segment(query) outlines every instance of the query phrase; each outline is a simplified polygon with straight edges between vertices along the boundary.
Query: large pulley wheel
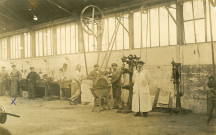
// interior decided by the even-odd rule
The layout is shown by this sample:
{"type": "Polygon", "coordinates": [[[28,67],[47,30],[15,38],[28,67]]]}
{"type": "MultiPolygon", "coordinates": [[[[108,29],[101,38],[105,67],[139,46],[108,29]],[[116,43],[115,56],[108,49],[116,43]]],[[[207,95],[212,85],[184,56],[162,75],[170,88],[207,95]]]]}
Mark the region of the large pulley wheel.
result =
{"type": "Polygon", "coordinates": [[[86,7],[82,10],[81,14],[80,18],[81,16],[81,24],[82,28],[87,34],[92,35],[98,37],[96,36],[100,34],[103,33],[104,27],[104,22],[103,17],[104,17],[103,13],[101,9],[94,5],[90,5],[86,7]]]}
{"type": "Polygon", "coordinates": [[[96,88],[105,88],[109,87],[108,80],[106,78],[102,77],[98,77],[94,80],[93,85],[93,87],[96,88]]]}
{"type": "Polygon", "coordinates": [[[6,122],[7,118],[6,110],[4,106],[0,106],[0,123],[3,124],[6,122]]]}

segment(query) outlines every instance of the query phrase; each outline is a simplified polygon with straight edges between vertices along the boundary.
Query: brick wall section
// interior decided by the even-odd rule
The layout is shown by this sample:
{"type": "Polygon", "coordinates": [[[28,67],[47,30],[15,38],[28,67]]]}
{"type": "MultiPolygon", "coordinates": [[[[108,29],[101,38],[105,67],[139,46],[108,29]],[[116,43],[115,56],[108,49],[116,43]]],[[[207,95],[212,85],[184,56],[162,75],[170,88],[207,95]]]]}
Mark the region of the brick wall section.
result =
{"type": "Polygon", "coordinates": [[[182,88],[184,91],[184,95],[182,98],[182,107],[189,109],[196,113],[206,113],[207,111],[207,94],[209,89],[207,85],[208,79],[209,76],[212,75],[212,65],[183,65],[182,68],[182,88]]]}

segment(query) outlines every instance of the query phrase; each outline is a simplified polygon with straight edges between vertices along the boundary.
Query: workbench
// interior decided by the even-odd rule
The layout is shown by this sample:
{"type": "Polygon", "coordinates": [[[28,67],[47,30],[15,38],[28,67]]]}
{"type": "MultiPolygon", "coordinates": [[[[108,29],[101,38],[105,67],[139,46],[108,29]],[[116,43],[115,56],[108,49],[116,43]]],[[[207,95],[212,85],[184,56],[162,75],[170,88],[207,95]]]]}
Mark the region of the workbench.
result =
{"type": "MultiPolygon", "coordinates": [[[[52,93],[50,90],[51,85],[57,85],[59,86],[58,90],[59,88],[59,96],[61,101],[63,100],[62,95],[62,89],[65,88],[69,88],[70,90],[71,86],[70,87],[71,83],[71,80],[65,80],[53,81],[49,81],[41,80],[36,83],[36,88],[43,88],[45,89],[44,96],[47,97],[53,94],[52,93]]],[[[20,84],[20,86],[22,89],[23,91],[23,89],[27,91],[28,89],[27,83],[25,79],[23,79],[20,84]]]]}
{"type": "Polygon", "coordinates": [[[72,80],[60,80],[58,81],[54,81],[50,83],[57,84],[58,84],[60,88],[59,87],[60,97],[61,102],[63,100],[62,95],[62,88],[71,88],[71,85],[70,87],[72,80]]]}

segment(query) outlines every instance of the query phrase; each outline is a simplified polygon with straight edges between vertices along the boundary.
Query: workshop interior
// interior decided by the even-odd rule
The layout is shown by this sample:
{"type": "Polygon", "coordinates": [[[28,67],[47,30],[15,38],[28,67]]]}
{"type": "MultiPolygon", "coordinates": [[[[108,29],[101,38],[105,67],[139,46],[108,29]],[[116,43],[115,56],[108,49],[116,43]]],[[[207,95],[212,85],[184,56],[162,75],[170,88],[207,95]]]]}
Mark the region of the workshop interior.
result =
{"type": "MultiPolygon", "coordinates": [[[[78,123],[80,130],[66,127],[58,129],[56,123],[61,123],[60,118],[68,116],[72,112],[71,118],[76,117],[75,123],[80,121],[81,114],[85,112],[90,116],[84,116],[91,123],[96,115],[107,121],[106,117],[114,117],[113,121],[119,117],[125,117],[122,121],[128,124],[136,123],[137,117],[131,116],[143,116],[150,120],[157,117],[156,121],[160,121],[160,115],[166,115],[166,120],[174,117],[191,117],[197,120],[200,118],[200,128],[208,128],[201,134],[214,134],[215,125],[216,79],[215,62],[216,42],[216,0],[210,0],[0,0],[0,127],[0,134],[34,134],[56,134],[108,134],[159,134],[159,130],[147,129],[135,126],[136,131],[129,128],[123,132],[121,127],[108,126],[107,132],[103,131],[107,125],[103,124],[96,126],[90,124],[91,129],[82,131],[83,125],[78,123]],[[58,119],[46,117],[48,122],[50,118],[55,125],[53,132],[40,127],[28,125],[29,112],[34,111],[34,105],[36,110],[41,116],[34,116],[39,119],[44,115],[39,113],[41,107],[51,115],[58,115],[58,119]],[[24,126],[30,127],[24,131],[24,126]],[[19,127],[20,123],[27,123],[19,127]],[[61,109],[63,113],[57,114],[61,109]],[[127,117],[132,117],[130,122],[127,117]],[[48,112],[51,107],[52,113],[48,112]]],[[[179,134],[181,132],[168,130],[160,134],[179,134]]],[[[183,134],[200,133],[195,131],[189,131],[183,134]]],[[[62,118],[62,122],[66,122],[67,118],[62,118]]],[[[182,125],[188,122],[182,121],[182,125]]]]}

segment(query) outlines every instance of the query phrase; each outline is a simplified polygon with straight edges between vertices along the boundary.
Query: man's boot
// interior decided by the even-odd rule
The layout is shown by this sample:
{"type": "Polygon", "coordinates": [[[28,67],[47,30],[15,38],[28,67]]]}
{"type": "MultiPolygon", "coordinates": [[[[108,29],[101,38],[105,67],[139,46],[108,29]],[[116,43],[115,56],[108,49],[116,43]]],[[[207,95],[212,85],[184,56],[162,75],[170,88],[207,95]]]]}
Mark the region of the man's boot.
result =
{"type": "Polygon", "coordinates": [[[135,116],[141,116],[141,114],[142,113],[138,112],[133,116],[137,117],[135,116]]]}
{"type": "Polygon", "coordinates": [[[148,117],[148,112],[143,112],[144,117],[148,117]]]}

